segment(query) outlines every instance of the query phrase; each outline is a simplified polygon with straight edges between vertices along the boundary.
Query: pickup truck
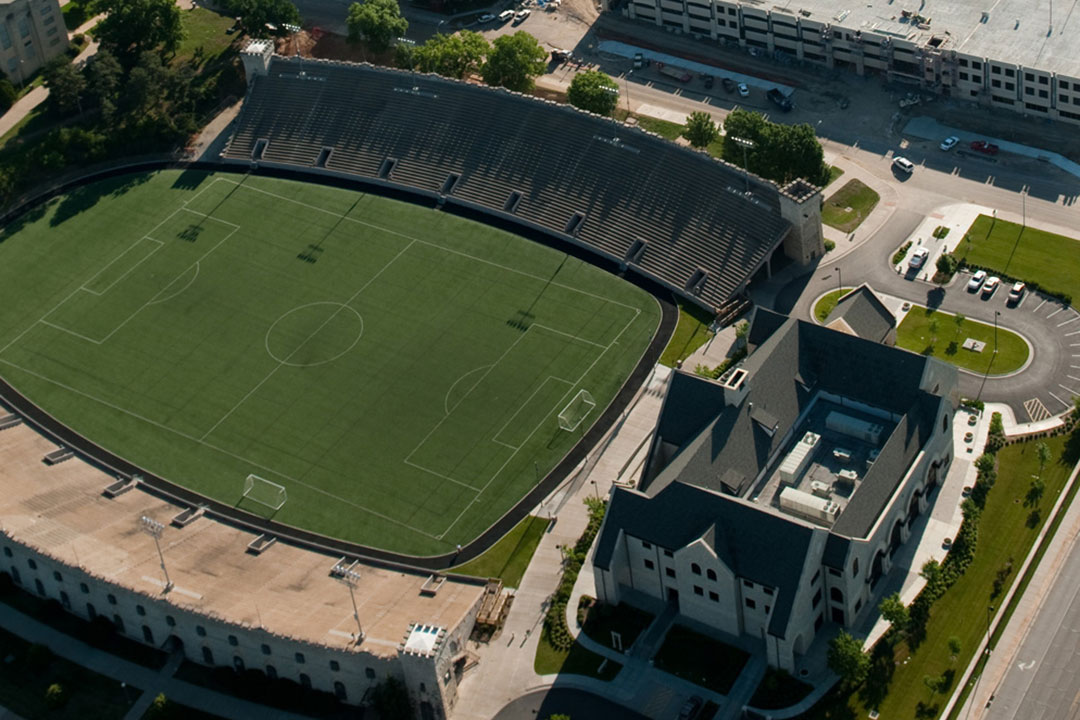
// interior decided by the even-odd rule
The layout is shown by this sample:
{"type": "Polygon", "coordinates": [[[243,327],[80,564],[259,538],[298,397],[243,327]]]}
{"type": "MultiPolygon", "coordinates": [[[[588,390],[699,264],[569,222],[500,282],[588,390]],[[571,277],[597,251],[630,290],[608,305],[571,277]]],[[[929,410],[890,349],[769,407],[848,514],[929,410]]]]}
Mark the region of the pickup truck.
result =
{"type": "Polygon", "coordinates": [[[663,64],[658,62],[657,65],[660,72],[662,74],[675,79],[683,83],[689,82],[692,78],[692,75],[683,69],[668,65],[663,64]]]}
{"type": "Polygon", "coordinates": [[[790,99],[781,91],[776,88],[772,88],[767,93],[767,98],[784,112],[788,112],[792,110],[794,106],[790,99]]]}

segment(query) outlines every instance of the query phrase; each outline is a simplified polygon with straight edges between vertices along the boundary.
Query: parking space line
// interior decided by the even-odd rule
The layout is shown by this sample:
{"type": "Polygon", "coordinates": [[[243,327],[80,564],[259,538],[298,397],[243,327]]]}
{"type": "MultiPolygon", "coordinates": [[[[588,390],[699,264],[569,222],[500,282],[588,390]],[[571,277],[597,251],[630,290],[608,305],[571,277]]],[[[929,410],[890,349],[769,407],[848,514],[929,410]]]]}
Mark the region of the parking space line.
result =
{"type": "Polygon", "coordinates": [[[1079,319],[1080,319],[1080,316],[1076,316],[1059,324],[1058,323],[1057,327],[1061,327],[1065,325],[1069,324],[1079,319]]]}
{"type": "Polygon", "coordinates": [[[1080,382],[1080,378],[1071,375],[1067,375],[1068,378],[1073,380],[1076,381],[1080,382]]]}
{"type": "Polygon", "coordinates": [[[1062,307],[1059,307],[1058,309],[1046,316],[1047,318],[1048,319],[1061,312],[1066,308],[1062,307]]]}
{"type": "Polygon", "coordinates": [[[1050,391],[1048,391],[1049,394],[1062,404],[1067,407],[1071,407],[1072,404],[1066,402],[1059,397],[1057,395],[1050,391]]]}
{"type": "Polygon", "coordinates": [[[1059,383],[1058,385],[1062,388],[1069,392],[1072,395],[1080,395],[1080,393],[1073,389],[1067,386],[1063,385],[1059,383]]]}
{"type": "Polygon", "coordinates": [[[1047,299],[1043,299],[1032,311],[1033,312],[1037,312],[1047,301],[1047,299]]]}
{"type": "Polygon", "coordinates": [[[1080,334],[1080,330],[1076,330],[1065,334],[1065,337],[1068,337],[1080,334]]]}

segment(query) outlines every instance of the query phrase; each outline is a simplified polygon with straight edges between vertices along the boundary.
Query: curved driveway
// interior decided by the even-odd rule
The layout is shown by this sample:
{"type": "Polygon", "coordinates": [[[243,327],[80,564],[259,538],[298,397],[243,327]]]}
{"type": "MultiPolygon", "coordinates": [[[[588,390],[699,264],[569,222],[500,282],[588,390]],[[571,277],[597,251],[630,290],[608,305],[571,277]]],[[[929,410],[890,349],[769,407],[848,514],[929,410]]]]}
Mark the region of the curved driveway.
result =
{"type": "Polygon", "coordinates": [[[646,716],[636,713],[622,705],[581,690],[566,688],[552,688],[533,691],[516,698],[499,711],[492,720],[545,720],[555,714],[562,714],[574,719],[591,719],[618,718],[622,720],[647,720],[646,716]]]}

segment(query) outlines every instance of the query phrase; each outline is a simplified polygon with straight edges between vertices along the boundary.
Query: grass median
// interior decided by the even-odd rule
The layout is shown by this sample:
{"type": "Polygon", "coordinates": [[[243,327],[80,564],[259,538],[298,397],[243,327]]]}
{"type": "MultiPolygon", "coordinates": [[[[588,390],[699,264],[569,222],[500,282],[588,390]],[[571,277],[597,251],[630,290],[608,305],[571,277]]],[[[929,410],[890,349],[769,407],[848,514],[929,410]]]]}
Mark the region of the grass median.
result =
{"type": "Polygon", "coordinates": [[[1020,369],[1027,360],[1030,352],[1027,344],[1019,335],[999,327],[995,330],[994,326],[972,320],[955,315],[914,305],[899,326],[897,332],[896,345],[902,348],[933,357],[974,372],[992,375],[1003,375],[1020,369]],[[964,349],[963,344],[968,338],[986,343],[981,352],[964,349]]]}
{"type": "Polygon", "coordinates": [[[878,193],[857,179],[852,179],[826,200],[822,212],[822,221],[826,224],[844,232],[850,232],[854,230],[861,224],[877,205],[880,199],[878,193]]]}

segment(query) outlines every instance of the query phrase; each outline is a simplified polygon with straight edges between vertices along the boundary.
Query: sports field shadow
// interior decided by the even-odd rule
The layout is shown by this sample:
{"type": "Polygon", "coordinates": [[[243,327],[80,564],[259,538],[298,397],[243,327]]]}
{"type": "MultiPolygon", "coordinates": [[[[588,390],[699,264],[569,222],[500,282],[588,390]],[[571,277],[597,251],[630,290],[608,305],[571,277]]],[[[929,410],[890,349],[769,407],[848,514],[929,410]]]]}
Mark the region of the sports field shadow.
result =
{"type": "Polygon", "coordinates": [[[150,177],[150,173],[135,173],[78,187],[63,196],[57,209],[50,221],[50,225],[54,227],[59,225],[95,205],[100,199],[118,197],[148,181],[150,177]]]}
{"type": "Polygon", "coordinates": [[[11,220],[2,228],[0,228],[0,242],[17,233],[27,225],[41,219],[46,214],[49,203],[41,203],[27,210],[11,220]]]}
{"type": "Polygon", "coordinates": [[[234,505],[235,508],[258,516],[268,520],[272,520],[279,510],[252,500],[242,496],[234,505]]]}
{"type": "Polygon", "coordinates": [[[207,171],[185,170],[179,174],[172,186],[174,189],[193,190],[197,188],[209,177],[207,171]]]}

